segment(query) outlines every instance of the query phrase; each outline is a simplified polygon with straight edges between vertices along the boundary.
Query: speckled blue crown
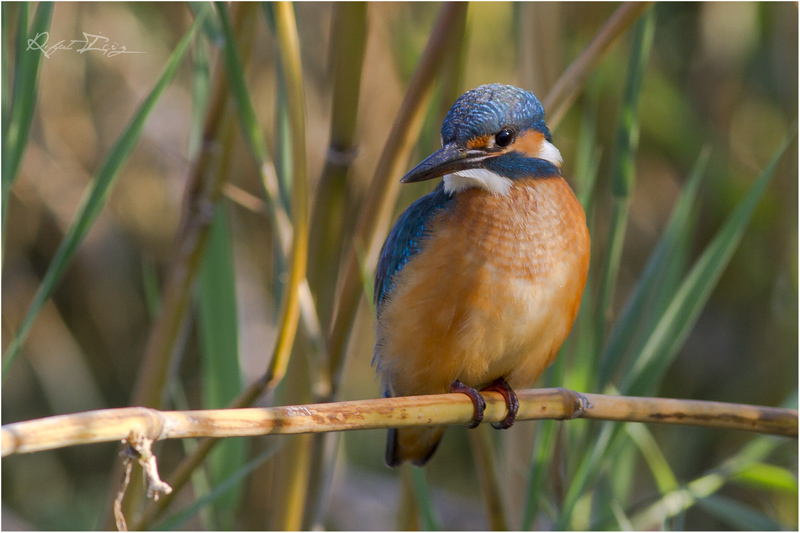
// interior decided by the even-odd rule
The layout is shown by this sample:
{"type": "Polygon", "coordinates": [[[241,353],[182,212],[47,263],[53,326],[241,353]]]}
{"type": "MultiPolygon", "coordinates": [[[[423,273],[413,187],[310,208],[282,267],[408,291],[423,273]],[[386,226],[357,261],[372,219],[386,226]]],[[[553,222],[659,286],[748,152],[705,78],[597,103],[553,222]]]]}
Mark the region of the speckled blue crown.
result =
{"type": "Polygon", "coordinates": [[[491,84],[480,86],[466,92],[458,98],[449,111],[443,123],[441,131],[443,143],[447,144],[454,141],[464,142],[469,139],[485,135],[492,135],[505,127],[512,127],[518,131],[532,129],[542,132],[547,140],[551,141],[550,133],[544,120],[544,109],[533,93],[513,86],[501,84],[491,84]]]}

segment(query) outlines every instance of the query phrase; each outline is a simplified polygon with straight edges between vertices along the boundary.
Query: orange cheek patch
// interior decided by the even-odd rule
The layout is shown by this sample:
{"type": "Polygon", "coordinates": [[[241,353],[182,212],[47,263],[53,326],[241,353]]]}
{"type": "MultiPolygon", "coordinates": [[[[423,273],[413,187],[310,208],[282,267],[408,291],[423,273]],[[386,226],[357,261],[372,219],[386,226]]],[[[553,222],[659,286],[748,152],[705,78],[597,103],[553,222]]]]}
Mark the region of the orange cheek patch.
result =
{"type": "Polygon", "coordinates": [[[478,149],[487,148],[489,141],[489,136],[484,135],[479,137],[474,138],[467,141],[467,149],[478,149]]]}
{"type": "Polygon", "coordinates": [[[521,153],[529,157],[539,157],[544,140],[544,136],[541,132],[535,131],[529,131],[524,134],[517,137],[516,142],[509,147],[509,150],[513,150],[521,153]]]}

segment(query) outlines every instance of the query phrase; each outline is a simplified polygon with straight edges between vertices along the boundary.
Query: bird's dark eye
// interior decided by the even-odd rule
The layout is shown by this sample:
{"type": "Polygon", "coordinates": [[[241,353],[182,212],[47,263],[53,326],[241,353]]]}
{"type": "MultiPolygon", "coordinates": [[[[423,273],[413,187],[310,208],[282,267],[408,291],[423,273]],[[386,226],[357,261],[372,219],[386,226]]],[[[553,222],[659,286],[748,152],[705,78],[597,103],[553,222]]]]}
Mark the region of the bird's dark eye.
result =
{"type": "Polygon", "coordinates": [[[495,139],[496,145],[502,148],[506,147],[510,145],[514,138],[514,132],[509,129],[504,129],[496,134],[495,139]]]}

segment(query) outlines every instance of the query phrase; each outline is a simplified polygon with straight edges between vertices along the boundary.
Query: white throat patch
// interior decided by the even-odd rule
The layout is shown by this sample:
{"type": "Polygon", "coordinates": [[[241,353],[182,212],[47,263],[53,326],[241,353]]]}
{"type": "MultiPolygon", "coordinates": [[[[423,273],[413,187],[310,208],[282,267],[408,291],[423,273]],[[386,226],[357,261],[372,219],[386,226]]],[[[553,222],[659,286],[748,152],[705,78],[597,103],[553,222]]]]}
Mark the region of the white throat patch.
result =
{"type": "MultiPolygon", "coordinates": [[[[493,194],[503,196],[508,194],[512,184],[512,180],[489,170],[483,169],[467,169],[448,174],[443,177],[444,187],[445,192],[452,195],[453,193],[473,187],[479,187],[485,189],[493,194]]],[[[559,151],[553,147],[557,153],[559,151]]]]}

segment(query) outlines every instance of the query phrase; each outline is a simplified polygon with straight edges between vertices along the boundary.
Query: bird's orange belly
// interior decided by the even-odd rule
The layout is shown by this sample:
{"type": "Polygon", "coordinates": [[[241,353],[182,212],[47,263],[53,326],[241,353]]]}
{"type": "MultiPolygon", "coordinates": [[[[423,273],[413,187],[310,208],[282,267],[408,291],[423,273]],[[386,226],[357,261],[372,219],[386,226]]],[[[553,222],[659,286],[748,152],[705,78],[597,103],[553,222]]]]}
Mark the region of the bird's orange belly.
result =
{"type": "Polygon", "coordinates": [[[394,395],[407,395],[446,392],[453,380],[458,379],[469,386],[480,388],[503,376],[513,388],[530,386],[549,363],[568,334],[578,308],[588,269],[588,238],[583,211],[566,183],[559,180],[539,180],[507,197],[481,197],[480,191],[463,193],[458,206],[439,220],[424,248],[399,275],[392,294],[384,306],[381,321],[393,327],[379,329],[379,342],[383,348],[378,367],[394,395]]]}

